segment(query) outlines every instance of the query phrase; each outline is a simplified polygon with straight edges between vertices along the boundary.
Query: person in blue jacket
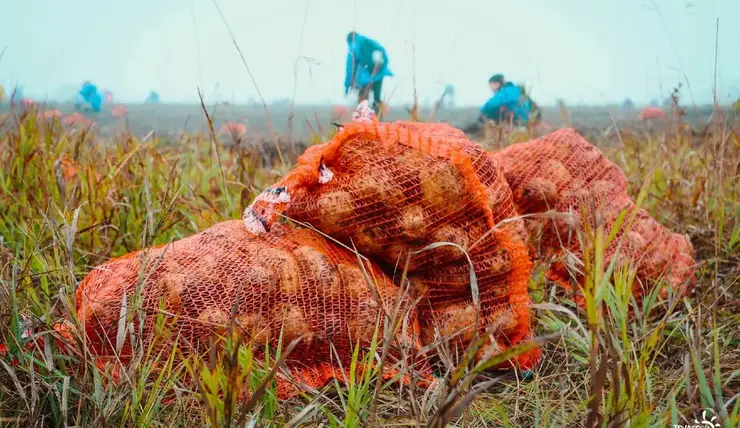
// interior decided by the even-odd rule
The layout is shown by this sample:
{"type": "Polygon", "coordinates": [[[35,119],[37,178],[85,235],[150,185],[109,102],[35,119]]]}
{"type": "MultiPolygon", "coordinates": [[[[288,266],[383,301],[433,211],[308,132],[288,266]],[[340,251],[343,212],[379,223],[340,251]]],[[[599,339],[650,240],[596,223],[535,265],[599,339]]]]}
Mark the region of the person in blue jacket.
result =
{"type": "Polygon", "coordinates": [[[79,92],[77,106],[79,110],[83,104],[85,105],[95,112],[100,112],[102,104],[103,99],[96,86],[90,82],[87,81],[83,83],[82,87],[79,92]]]}
{"type": "Polygon", "coordinates": [[[494,121],[500,123],[511,121],[516,125],[525,126],[529,124],[531,119],[539,120],[539,112],[534,102],[527,96],[522,87],[513,84],[505,80],[503,74],[496,74],[489,79],[489,85],[494,95],[481,107],[480,112],[481,118],[494,121]]]}
{"type": "Polygon", "coordinates": [[[160,95],[155,91],[150,91],[150,92],[145,101],[145,103],[150,104],[159,104],[160,102],[160,95]]]}
{"type": "Polygon", "coordinates": [[[385,49],[376,41],[352,31],[347,36],[348,51],[346,63],[345,94],[346,96],[352,88],[358,90],[358,103],[368,99],[371,88],[373,93],[373,109],[379,113],[381,98],[382,82],[383,78],[393,75],[388,66],[388,57],[385,49]]]}

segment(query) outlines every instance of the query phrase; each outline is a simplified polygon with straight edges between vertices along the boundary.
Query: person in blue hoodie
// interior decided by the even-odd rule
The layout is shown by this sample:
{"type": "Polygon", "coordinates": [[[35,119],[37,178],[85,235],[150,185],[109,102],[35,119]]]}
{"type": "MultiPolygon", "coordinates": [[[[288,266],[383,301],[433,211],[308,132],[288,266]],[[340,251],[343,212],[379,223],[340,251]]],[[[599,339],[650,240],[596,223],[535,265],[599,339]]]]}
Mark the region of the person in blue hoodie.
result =
{"type": "Polygon", "coordinates": [[[358,89],[358,104],[369,99],[370,89],[373,94],[373,109],[378,113],[380,108],[383,77],[394,76],[388,67],[388,57],[385,49],[376,41],[352,31],[347,36],[348,51],[346,63],[345,96],[349,93],[350,89],[358,89]]]}
{"type": "Polygon", "coordinates": [[[97,86],[88,81],[83,83],[82,87],[79,92],[77,106],[79,110],[84,105],[94,112],[100,112],[102,104],[103,99],[97,88],[97,86]]]}
{"type": "Polygon", "coordinates": [[[539,120],[539,112],[534,102],[527,96],[522,87],[513,84],[505,80],[503,74],[496,74],[489,79],[489,85],[494,95],[484,104],[480,110],[480,114],[481,118],[501,123],[511,121],[515,124],[521,126],[527,126],[532,119],[539,120]]]}

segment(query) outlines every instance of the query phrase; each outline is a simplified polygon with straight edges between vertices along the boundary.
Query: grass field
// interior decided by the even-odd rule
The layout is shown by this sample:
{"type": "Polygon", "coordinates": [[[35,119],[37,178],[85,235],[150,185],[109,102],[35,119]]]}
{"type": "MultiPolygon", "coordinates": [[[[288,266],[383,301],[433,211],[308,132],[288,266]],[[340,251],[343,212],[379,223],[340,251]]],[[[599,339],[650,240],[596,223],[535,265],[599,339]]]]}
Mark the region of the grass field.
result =
{"type": "MultiPolygon", "coordinates": [[[[212,138],[199,106],[160,106],[130,107],[127,125],[101,114],[92,132],[44,120],[18,109],[0,113],[0,268],[0,341],[10,348],[0,360],[0,426],[235,426],[242,415],[241,426],[445,426],[607,426],[655,427],[700,424],[704,410],[726,428],[740,425],[740,122],[728,112],[707,123],[711,109],[687,109],[690,125],[647,126],[634,120],[636,113],[591,108],[566,112],[547,110],[544,118],[555,127],[571,123],[623,168],[630,182],[630,194],[664,225],[690,236],[697,255],[697,291],[691,298],[653,296],[638,304],[623,292],[631,279],[625,274],[605,275],[609,260],[595,261],[586,273],[588,287],[594,291],[586,312],[555,294],[555,286],[536,273],[529,286],[535,305],[536,332],[543,340],[543,361],[531,374],[482,371],[480,366],[460,366],[442,374],[429,388],[411,388],[385,382],[376,390],[376,372],[368,370],[347,387],[332,384],[315,394],[288,401],[277,401],[274,384],[269,382],[274,360],[252,364],[250,346],[241,343],[230,358],[201,367],[198,383],[187,382],[184,375],[197,364],[174,364],[170,356],[143,351],[133,362],[120,368],[121,382],[110,382],[90,361],[88,350],[70,358],[47,339],[36,349],[21,350],[25,328],[31,326],[36,337],[52,337],[52,324],[61,318],[74,319],[74,291],[90,267],[137,249],[186,237],[223,220],[238,218],[255,195],[284,174],[305,145],[326,138],[331,131],[328,107],[296,109],[294,137],[289,137],[288,108],[271,108],[272,130],[261,107],[220,107],[210,110],[217,134],[223,121],[245,121],[249,128],[245,139],[212,138]],[[283,161],[274,155],[273,130],[279,137],[283,161]],[[239,401],[234,393],[250,385],[250,399],[239,401]]],[[[526,132],[501,131],[506,138],[479,140],[491,149],[530,138],[526,132]]],[[[475,109],[440,112],[436,119],[462,126],[474,116],[475,109]]],[[[583,237],[586,248],[601,248],[609,237],[597,234],[583,237]]],[[[398,107],[390,119],[409,117],[398,107]]]]}

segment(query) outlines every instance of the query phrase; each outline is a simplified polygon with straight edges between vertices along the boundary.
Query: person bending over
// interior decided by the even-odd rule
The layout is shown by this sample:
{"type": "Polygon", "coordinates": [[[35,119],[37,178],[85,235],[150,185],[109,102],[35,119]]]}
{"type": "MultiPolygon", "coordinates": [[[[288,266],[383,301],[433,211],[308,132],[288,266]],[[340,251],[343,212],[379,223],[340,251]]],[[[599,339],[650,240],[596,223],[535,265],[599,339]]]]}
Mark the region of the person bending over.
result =
{"type": "Polygon", "coordinates": [[[388,57],[385,48],[374,40],[353,31],[347,35],[348,50],[346,67],[345,88],[345,96],[349,93],[350,89],[358,91],[358,104],[368,99],[371,88],[373,93],[373,108],[377,114],[380,110],[382,84],[383,78],[393,75],[388,66],[388,57]]]}

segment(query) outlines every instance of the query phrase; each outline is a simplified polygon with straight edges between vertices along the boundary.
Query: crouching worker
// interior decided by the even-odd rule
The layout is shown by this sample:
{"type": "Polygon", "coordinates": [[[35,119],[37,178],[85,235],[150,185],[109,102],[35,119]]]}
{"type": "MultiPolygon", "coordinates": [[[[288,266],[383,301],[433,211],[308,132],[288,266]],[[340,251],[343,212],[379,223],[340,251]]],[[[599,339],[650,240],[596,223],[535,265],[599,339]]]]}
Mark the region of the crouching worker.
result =
{"type": "Polygon", "coordinates": [[[505,80],[503,74],[496,74],[489,79],[489,83],[493,96],[481,107],[478,122],[466,129],[466,132],[477,132],[485,121],[492,121],[498,124],[511,123],[517,126],[525,127],[529,125],[536,125],[541,119],[541,113],[535,104],[526,93],[523,87],[515,85],[505,80]]]}
{"type": "Polygon", "coordinates": [[[77,96],[76,108],[79,110],[89,110],[93,112],[100,112],[102,105],[102,97],[97,88],[97,86],[86,80],[83,84],[77,96]]]}
{"type": "Polygon", "coordinates": [[[373,108],[376,113],[380,113],[382,84],[383,78],[393,75],[388,66],[388,57],[384,48],[377,42],[353,31],[347,35],[348,51],[346,66],[345,89],[345,97],[352,88],[358,91],[358,104],[369,99],[369,93],[372,88],[373,96],[373,108]]]}

